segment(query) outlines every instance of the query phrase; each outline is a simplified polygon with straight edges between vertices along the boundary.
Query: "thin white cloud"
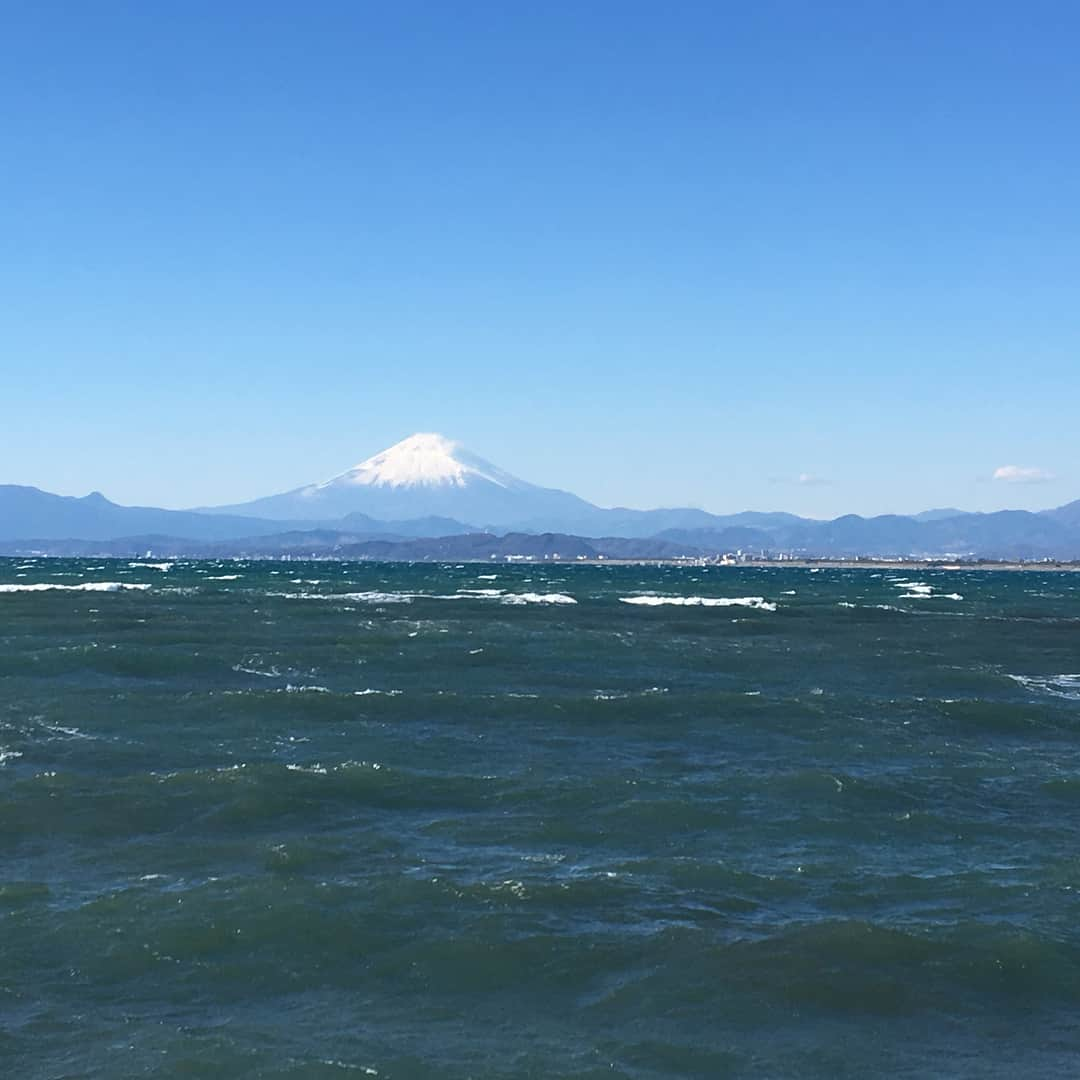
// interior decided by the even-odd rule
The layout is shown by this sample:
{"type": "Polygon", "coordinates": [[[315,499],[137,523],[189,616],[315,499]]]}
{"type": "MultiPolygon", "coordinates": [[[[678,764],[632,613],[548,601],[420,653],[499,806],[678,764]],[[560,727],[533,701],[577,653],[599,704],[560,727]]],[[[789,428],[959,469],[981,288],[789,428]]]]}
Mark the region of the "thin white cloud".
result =
{"type": "Polygon", "coordinates": [[[802,472],[797,474],[785,475],[774,475],[767,477],[770,484],[780,485],[816,486],[828,484],[828,480],[816,474],[808,472],[802,472]]]}
{"type": "Polygon", "coordinates": [[[1055,479],[1054,474],[1041,468],[1013,465],[1004,465],[994,471],[992,478],[995,481],[1017,484],[1031,484],[1048,482],[1055,479]]]}

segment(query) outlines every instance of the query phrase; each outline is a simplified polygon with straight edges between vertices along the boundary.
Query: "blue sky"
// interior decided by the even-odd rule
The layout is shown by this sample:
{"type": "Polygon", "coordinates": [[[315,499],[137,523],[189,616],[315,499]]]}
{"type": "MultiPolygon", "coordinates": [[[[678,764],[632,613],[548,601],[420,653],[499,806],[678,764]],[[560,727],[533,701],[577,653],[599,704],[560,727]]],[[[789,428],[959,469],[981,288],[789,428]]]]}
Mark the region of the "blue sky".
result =
{"type": "Polygon", "coordinates": [[[810,514],[1051,506],[1080,497],[1080,93],[1075,75],[1080,8],[1071,3],[468,3],[37,3],[8,3],[0,15],[0,239],[0,372],[4,394],[0,479],[78,495],[97,488],[119,501],[178,506],[237,501],[328,477],[418,429],[441,431],[527,480],[570,489],[601,504],[783,509],[810,514]]]}

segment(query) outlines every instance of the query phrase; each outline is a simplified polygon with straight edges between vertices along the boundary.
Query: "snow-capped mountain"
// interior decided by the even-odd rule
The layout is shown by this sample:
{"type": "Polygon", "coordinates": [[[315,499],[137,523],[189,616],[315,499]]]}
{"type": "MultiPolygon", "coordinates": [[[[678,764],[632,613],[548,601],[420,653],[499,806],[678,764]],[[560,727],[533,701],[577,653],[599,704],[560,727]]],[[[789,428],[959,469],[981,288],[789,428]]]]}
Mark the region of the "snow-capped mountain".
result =
{"type": "Polygon", "coordinates": [[[436,515],[476,525],[508,526],[543,519],[589,518],[598,508],[567,492],[535,486],[509,474],[446,437],[432,433],[417,433],[326,481],[231,507],[215,507],[214,512],[293,520],[331,519],[358,512],[380,519],[405,519],[436,515]]]}
{"type": "Polygon", "coordinates": [[[506,490],[527,490],[531,486],[500,469],[438,433],[417,433],[329,480],[302,491],[316,491],[353,486],[402,488],[418,486],[436,488],[444,486],[464,488],[478,481],[486,481],[506,490]]]}

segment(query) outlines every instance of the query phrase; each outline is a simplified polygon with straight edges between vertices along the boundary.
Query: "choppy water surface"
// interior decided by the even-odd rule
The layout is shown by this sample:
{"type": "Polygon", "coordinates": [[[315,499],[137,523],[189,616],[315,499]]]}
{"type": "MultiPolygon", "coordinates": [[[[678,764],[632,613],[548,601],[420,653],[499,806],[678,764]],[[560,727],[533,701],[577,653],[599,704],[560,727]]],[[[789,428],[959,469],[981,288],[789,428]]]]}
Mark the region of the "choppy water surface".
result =
{"type": "Polygon", "coordinates": [[[3,560],[0,571],[0,1072],[17,1077],[619,1077],[1076,1076],[1080,1064],[1080,574],[686,568],[3,560]]]}

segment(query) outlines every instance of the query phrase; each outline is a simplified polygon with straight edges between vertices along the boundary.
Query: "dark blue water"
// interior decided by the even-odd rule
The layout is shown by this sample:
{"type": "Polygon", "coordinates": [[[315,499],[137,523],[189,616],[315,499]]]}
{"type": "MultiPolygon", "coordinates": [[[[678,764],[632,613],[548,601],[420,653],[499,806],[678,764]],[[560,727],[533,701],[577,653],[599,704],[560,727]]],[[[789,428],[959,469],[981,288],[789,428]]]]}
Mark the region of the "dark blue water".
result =
{"type": "Polygon", "coordinates": [[[176,563],[0,560],[0,1073],[14,1077],[606,1078],[717,1077],[1071,1077],[1080,1074],[1080,578],[1068,573],[286,563],[176,563]]]}

